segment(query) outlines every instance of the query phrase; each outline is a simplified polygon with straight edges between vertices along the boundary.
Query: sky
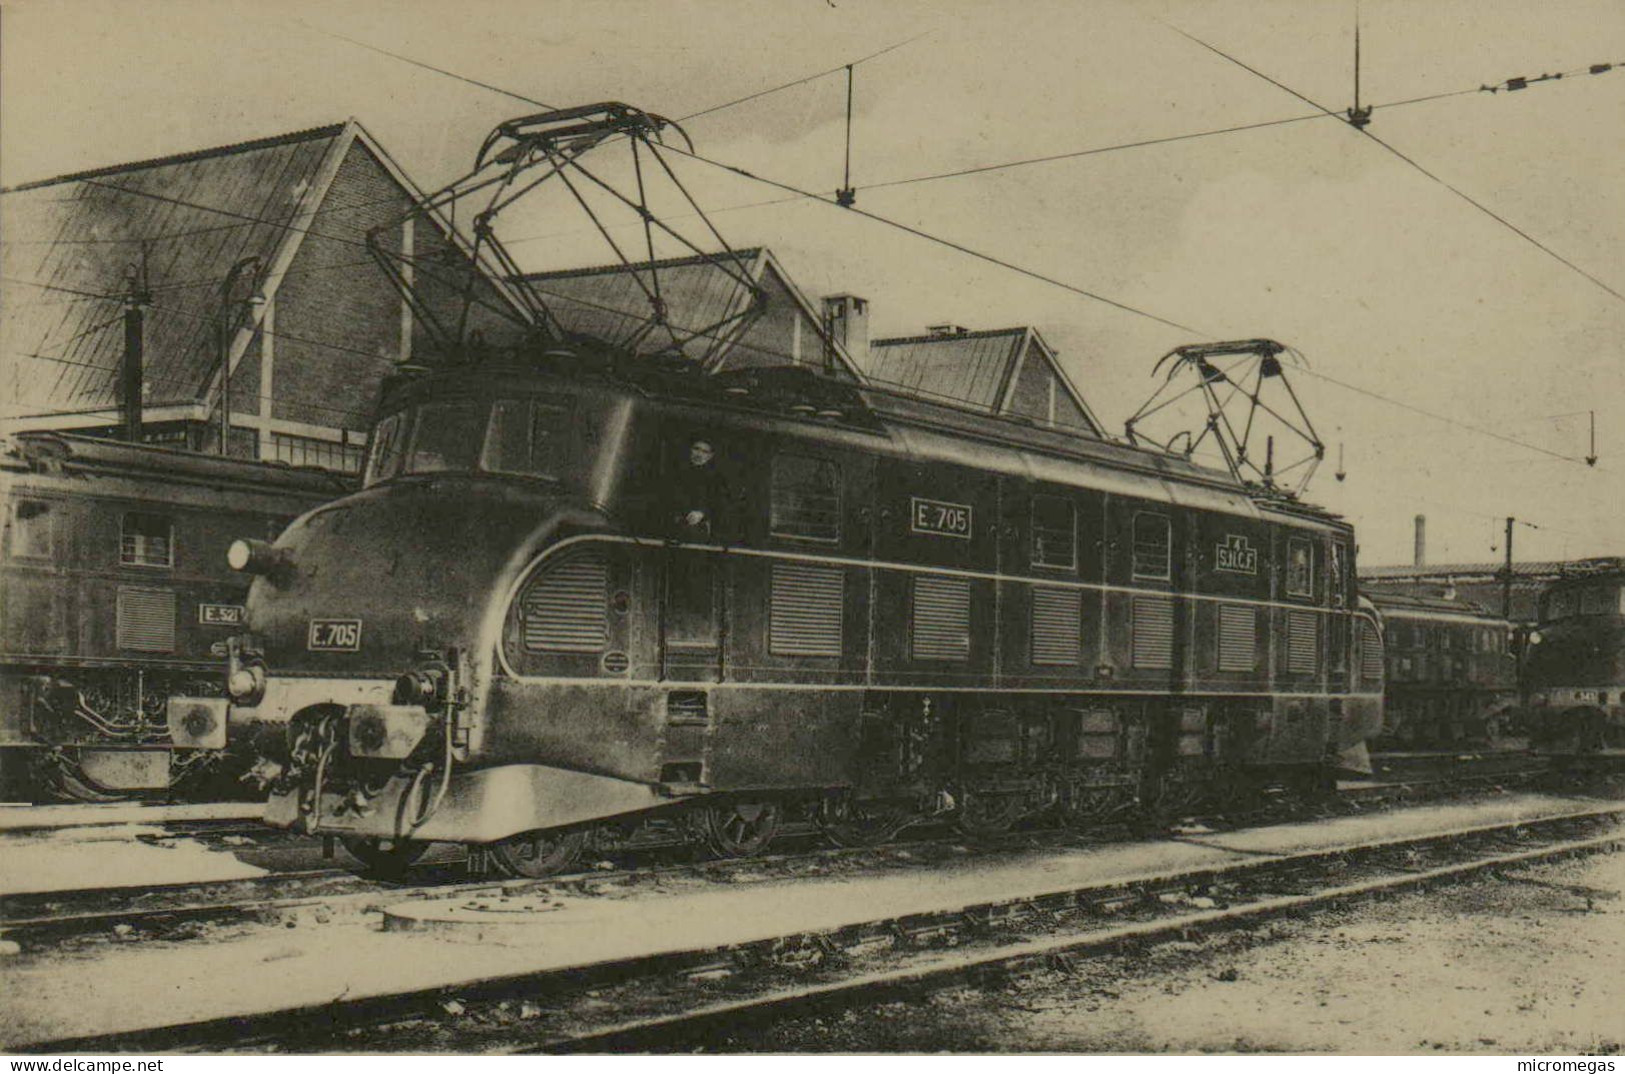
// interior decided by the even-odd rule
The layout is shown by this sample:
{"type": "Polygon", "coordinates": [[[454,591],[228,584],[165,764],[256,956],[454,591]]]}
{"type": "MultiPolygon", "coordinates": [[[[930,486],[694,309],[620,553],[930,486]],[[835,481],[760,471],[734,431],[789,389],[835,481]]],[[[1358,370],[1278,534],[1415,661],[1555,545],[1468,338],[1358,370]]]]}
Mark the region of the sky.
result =
{"type": "MultiPolygon", "coordinates": [[[[1343,122],[1323,117],[951,178],[863,190],[868,184],[1315,114],[1304,100],[1187,39],[1189,33],[1334,111],[1352,102],[1354,0],[1137,0],[1009,3],[713,0],[446,3],[10,0],[0,1],[0,184],[358,118],[425,188],[462,175],[490,127],[535,106],[355,44],[344,37],[556,106],[617,99],[676,118],[902,45],[855,66],[852,158],[859,207],[1193,330],[1179,329],[848,213],[688,160],[675,167],[733,246],[769,245],[809,295],[851,292],[869,298],[874,336],[913,334],[930,324],[1038,327],[1104,423],[1116,429],[1157,386],[1151,369],[1173,346],[1206,340],[1269,337],[1294,346],[1309,366],[1288,374],[1330,453],[1306,495],[1356,523],[1362,564],[1410,562],[1413,515],[1426,513],[1431,563],[1500,560],[1505,516],[1515,516],[1518,560],[1625,554],[1625,68],[1537,84],[1519,93],[1459,92],[1511,79],[1625,61],[1625,5],[1615,0],[1362,0],[1362,101],[1378,105],[1369,131],[1434,175],[1430,178],[1343,122]],[[1501,224],[1450,191],[1446,182],[1505,219],[1501,224]],[[1593,411],[1598,463],[1584,464],[1593,411]]],[[[847,89],[843,71],[686,122],[700,154],[827,196],[841,184],[847,89]]],[[[526,269],[613,260],[560,205],[517,206],[502,231],[526,269]]]]}

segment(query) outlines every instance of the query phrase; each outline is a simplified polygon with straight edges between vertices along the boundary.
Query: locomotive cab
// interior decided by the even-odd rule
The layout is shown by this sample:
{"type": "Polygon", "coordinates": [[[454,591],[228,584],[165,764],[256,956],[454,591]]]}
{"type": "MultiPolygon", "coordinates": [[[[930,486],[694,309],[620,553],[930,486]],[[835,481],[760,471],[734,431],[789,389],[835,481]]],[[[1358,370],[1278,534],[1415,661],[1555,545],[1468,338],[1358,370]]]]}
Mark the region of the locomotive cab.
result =
{"type": "Polygon", "coordinates": [[[1525,676],[1533,744],[1545,752],[1572,753],[1625,748],[1625,572],[1616,559],[1574,565],[1541,598],[1539,623],[1527,638],[1525,676]]]}

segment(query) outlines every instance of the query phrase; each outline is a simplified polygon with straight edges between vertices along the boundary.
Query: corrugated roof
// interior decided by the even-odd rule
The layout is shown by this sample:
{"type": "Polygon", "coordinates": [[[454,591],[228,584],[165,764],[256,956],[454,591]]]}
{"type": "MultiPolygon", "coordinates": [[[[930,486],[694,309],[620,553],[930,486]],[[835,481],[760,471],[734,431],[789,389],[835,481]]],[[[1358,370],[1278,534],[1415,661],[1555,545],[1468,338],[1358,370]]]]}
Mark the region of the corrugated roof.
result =
{"type": "MultiPolygon", "coordinates": [[[[238,260],[258,255],[262,272],[293,233],[292,224],[344,127],[343,123],[264,139],[57,177],[4,191],[0,206],[5,243],[0,259],[7,298],[0,313],[0,395],[9,396],[10,415],[99,409],[117,404],[117,369],[123,348],[121,295],[127,290],[126,271],[145,254],[153,301],[146,318],[146,404],[191,403],[205,391],[219,363],[215,332],[222,282],[238,260]]],[[[245,275],[238,299],[251,292],[245,275]]]]}
{"type": "Polygon", "coordinates": [[[991,413],[998,407],[1001,393],[1028,334],[1022,327],[942,336],[932,335],[872,340],[864,372],[871,381],[932,398],[945,399],[991,413]]]}

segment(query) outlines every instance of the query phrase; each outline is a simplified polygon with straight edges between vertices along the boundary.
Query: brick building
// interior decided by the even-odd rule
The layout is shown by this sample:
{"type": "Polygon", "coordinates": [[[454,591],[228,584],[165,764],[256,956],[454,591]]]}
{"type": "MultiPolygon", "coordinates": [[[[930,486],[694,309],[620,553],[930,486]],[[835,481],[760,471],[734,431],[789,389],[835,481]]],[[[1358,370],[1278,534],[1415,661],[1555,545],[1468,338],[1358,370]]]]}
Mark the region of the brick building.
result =
{"type": "Polygon", "coordinates": [[[122,316],[136,266],[145,265],[142,439],[218,453],[222,411],[229,411],[229,455],[346,470],[358,468],[380,380],[426,341],[405,305],[368,250],[367,234],[377,228],[385,251],[440,255],[453,274],[467,269],[445,230],[403,219],[421,192],[358,121],[49,179],[9,189],[0,196],[5,300],[0,316],[0,431],[47,429],[111,435],[122,417],[120,369],[125,344],[122,316]]]}

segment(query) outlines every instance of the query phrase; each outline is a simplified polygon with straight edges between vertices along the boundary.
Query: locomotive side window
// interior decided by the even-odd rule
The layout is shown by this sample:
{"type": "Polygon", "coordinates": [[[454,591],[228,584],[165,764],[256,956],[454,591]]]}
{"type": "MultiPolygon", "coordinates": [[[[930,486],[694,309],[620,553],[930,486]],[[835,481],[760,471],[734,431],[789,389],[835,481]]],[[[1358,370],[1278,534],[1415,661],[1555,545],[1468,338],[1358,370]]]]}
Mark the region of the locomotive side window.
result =
{"type": "Polygon", "coordinates": [[[1347,558],[1346,545],[1340,541],[1333,541],[1330,545],[1330,558],[1328,568],[1331,604],[1335,607],[1344,607],[1347,602],[1347,558]]]}
{"type": "Polygon", "coordinates": [[[120,542],[120,563],[124,565],[150,567],[173,567],[173,522],[168,515],[140,512],[126,512],[122,518],[120,542]]]}
{"type": "Polygon", "coordinates": [[[1551,593],[1548,602],[1548,619],[1557,620],[1565,618],[1573,614],[1574,608],[1574,593],[1569,590],[1559,590],[1551,593]]]}
{"type": "Polygon", "coordinates": [[[1286,591],[1289,596],[1308,597],[1313,596],[1313,548],[1308,540],[1293,538],[1288,540],[1286,580],[1286,591]]]}
{"type": "Polygon", "coordinates": [[[492,406],[480,466],[487,472],[531,475],[549,478],[558,478],[563,454],[567,410],[562,405],[535,400],[499,399],[492,406]]]}
{"type": "Polygon", "coordinates": [[[1592,586],[1582,590],[1580,598],[1580,614],[1586,615],[1597,614],[1605,614],[1608,610],[1608,591],[1601,587],[1592,586]]]}
{"type": "Polygon", "coordinates": [[[366,479],[367,485],[391,478],[399,472],[404,457],[403,453],[407,418],[405,411],[388,416],[378,423],[371,436],[371,452],[366,479]]]}
{"type": "Polygon", "coordinates": [[[841,494],[841,474],[839,465],[829,460],[785,453],[773,459],[770,498],[770,530],[773,536],[830,542],[838,541],[840,536],[841,494]]]}
{"type": "Polygon", "coordinates": [[[1031,565],[1071,570],[1076,568],[1076,524],[1074,507],[1071,501],[1062,497],[1046,495],[1034,495],[1031,512],[1031,565]]]}
{"type": "Polygon", "coordinates": [[[470,399],[425,404],[419,408],[405,467],[407,473],[415,474],[472,470],[481,442],[479,405],[470,399]]]}
{"type": "Polygon", "coordinates": [[[52,549],[52,517],[49,504],[38,501],[20,500],[13,505],[10,529],[9,552],[11,557],[21,559],[44,559],[50,557],[52,549]]]}
{"type": "Polygon", "coordinates": [[[1165,515],[1148,512],[1137,512],[1134,518],[1132,560],[1132,575],[1135,580],[1169,580],[1171,576],[1171,523],[1165,515]]]}

